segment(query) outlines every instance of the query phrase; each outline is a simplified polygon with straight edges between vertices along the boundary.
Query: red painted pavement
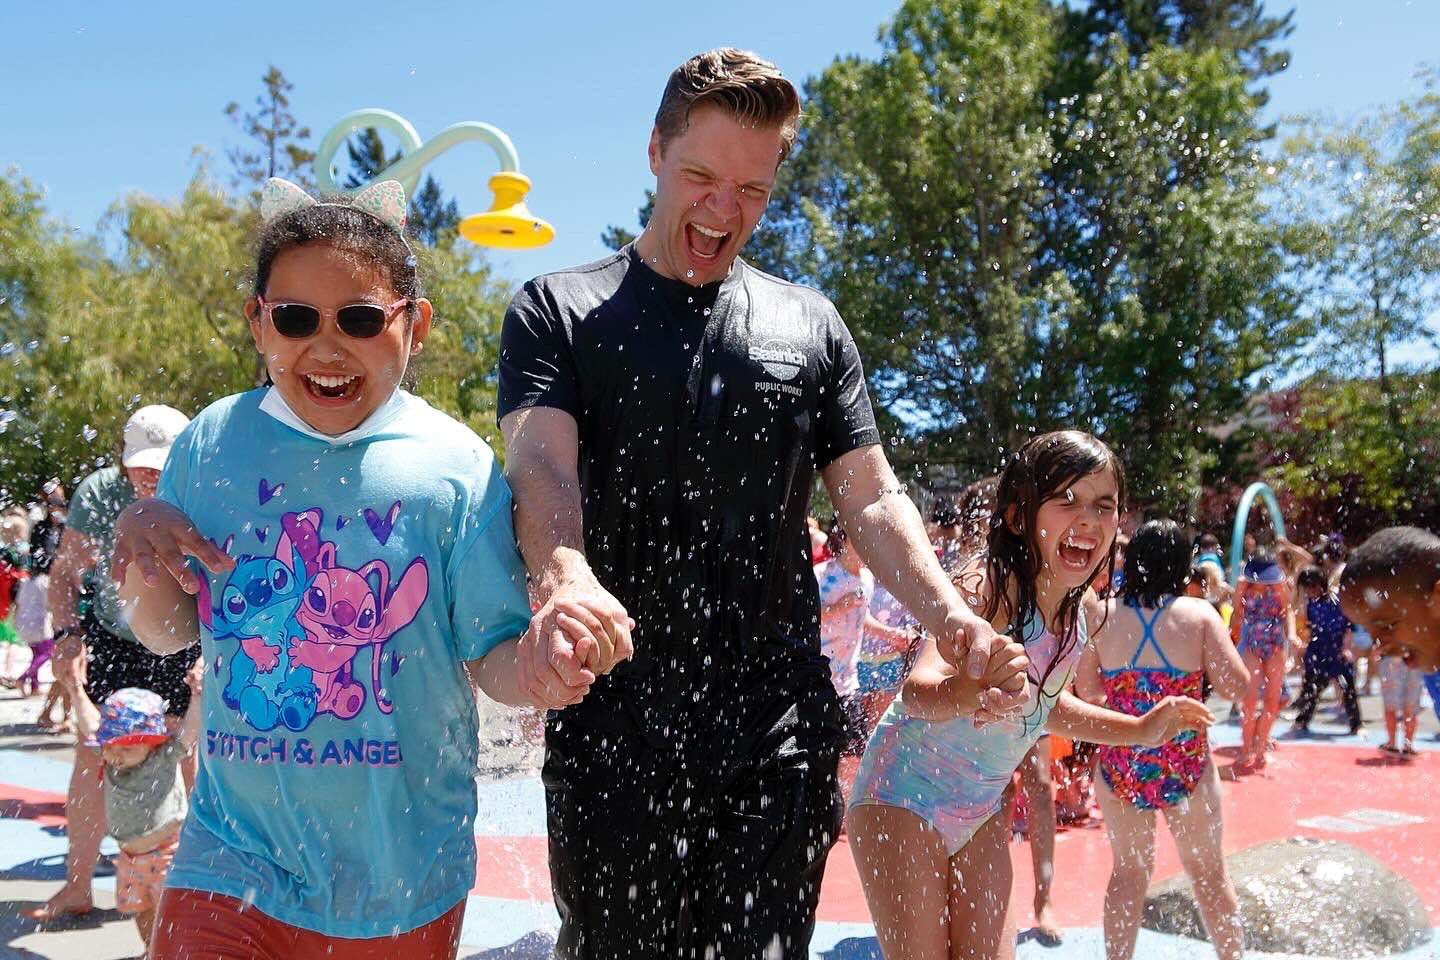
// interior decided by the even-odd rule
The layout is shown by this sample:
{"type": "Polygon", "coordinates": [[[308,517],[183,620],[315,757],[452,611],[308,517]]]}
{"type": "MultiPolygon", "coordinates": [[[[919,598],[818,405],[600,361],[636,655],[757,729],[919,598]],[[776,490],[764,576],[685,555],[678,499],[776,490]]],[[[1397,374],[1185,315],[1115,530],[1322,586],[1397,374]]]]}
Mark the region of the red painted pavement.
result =
{"type": "MultiPolygon", "coordinates": [[[[1423,753],[1408,763],[1370,749],[1286,743],[1272,755],[1264,772],[1223,784],[1226,852],[1272,839],[1301,836],[1338,840],[1362,848],[1414,884],[1429,909],[1432,924],[1440,927],[1440,753],[1423,753]],[[1323,816],[1341,817],[1356,809],[1377,809],[1426,818],[1422,824],[1377,827],[1365,832],[1343,832],[1297,826],[1297,821],[1323,816]]],[[[1061,926],[1097,926],[1103,913],[1103,899],[1111,857],[1102,823],[1082,827],[1062,829],[1057,843],[1054,906],[1061,926]]],[[[477,837],[477,877],[472,894],[544,902],[550,899],[545,837],[477,837]]],[[[868,913],[849,849],[843,837],[828,860],[819,914],[823,921],[868,922],[868,913]]],[[[63,795],[0,783],[0,817],[30,820],[47,827],[64,824],[63,795]]],[[[1021,842],[1010,847],[1015,868],[1015,902],[1022,905],[1021,922],[1025,926],[1034,883],[1028,847],[1021,842]]],[[[1166,878],[1180,870],[1173,842],[1162,825],[1157,846],[1156,879],[1166,878]]],[[[1218,759],[1223,772],[1233,758],[1233,750],[1221,750],[1218,759]]]]}
{"type": "MultiPolygon", "coordinates": [[[[1412,882],[1426,903],[1433,923],[1440,927],[1440,754],[1423,754],[1409,763],[1390,758],[1373,749],[1285,744],[1272,754],[1264,772],[1222,784],[1227,853],[1271,839],[1300,836],[1339,840],[1363,849],[1412,882]],[[1338,817],[1356,809],[1377,809],[1426,818],[1422,824],[1382,827],[1358,833],[1299,827],[1295,821],[1328,815],[1338,817]]],[[[1102,822],[1096,821],[1086,826],[1061,829],[1057,844],[1054,906],[1061,926],[1099,926],[1112,855],[1102,822]]],[[[479,838],[476,895],[549,901],[545,838],[479,838]]],[[[843,838],[829,857],[819,911],[821,921],[868,922],[869,916],[848,846],[843,838]]],[[[1033,875],[1028,846],[1021,842],[1011,846],[1015,878],[1015,902],[1021,906],[1021,927],[1029,925],[1029,904],[1033,896],[1033,875]]],[[[1181,870],[1174,844],[1162,824],[1157,842],[1155,878],[1163,879],[1181,870]]],[[[1233,750],[1221,750],[1217,759],[1223,772],[1233,760],[1233,750]]]]}

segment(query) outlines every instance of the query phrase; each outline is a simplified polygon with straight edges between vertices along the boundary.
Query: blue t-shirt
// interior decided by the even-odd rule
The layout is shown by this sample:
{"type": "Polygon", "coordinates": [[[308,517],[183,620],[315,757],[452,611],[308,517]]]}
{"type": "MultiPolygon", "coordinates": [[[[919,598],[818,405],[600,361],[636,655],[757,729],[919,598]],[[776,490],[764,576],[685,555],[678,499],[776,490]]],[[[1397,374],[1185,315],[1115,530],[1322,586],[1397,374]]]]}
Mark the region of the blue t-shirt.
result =
{"type": "Polygon", "coordinates": [[[203,411],[178,438],[162,475],[158,496],[182,509],[201,532],[239,562],[228,575],[201,574],[206,586],[198,596],[206,670],[200,773],[168,884],[241,898],[277,920],[335,937],[366,938],[410,930],[436,919],[466,897],[474,882],[478,719],[472,689],[462,665],[524,631],[530,618],[523,568],[513,537],[510,491],[488,446],[467,428],[409,394],[387,411],[389,421],[369,435],[340,446],[303,434],[260,410],[264,388],[221,400],[203,411]]]}
{"type": "Polygon", "coordinates": [[[1307,669],[1313,672],[1335,675],[1343,671],[1348,662],[1343,658],[1344,634],[1353,628],[1350,622],[1344,615],[1337,596],[1333,593],[1308,601],[1306,610],[1310,641],[1305,651],[1304,662],[1307,669]]]}

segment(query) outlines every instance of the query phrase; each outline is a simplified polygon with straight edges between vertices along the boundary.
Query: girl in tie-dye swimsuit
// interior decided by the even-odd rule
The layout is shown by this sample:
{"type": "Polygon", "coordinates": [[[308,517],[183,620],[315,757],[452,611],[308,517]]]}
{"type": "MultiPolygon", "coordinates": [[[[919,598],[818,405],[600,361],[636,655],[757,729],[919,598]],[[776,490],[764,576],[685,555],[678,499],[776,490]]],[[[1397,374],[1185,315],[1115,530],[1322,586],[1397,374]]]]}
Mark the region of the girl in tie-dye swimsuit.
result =
{"type": "MultiPolygon", "coordinates": [[[[1153,866],[1157,810],[1163,813],[1196,890],[1196,899],[1220,959],[1239,957],[1243,939],[1234,890],[1225,874],[1219,781],[1204,731],[1187,731],[1156,747],[1102,746],[1099,763],[1103,783],[1097,790],[1114,862],[1106,893],[1104,926],[1107,958],[1129,958],[1133,953],[1145,896],[1153,866]]],[[[1081,697],[1130,715],[1141,715],[1166,696],[1199,696],[1201,680],[1208,675],[1218,694],[1229,699],[1243,694],[1248,675],[1214,608],[1205,599],[1178,595],[1190,573],[1192,552],[1190,538],[1178,523],[1166,519],[1145,523],[1132,538],[1126,553],[1124,590],[1120,601],[1110,601],[1110,623],[1083,654],[1076,672],[1075,692],[1081,697]]]]}
{"type": "MultiPolygon", "coordinates": [[[[1024,645],[1032,692],[1018,716],[996,719],[979,709],[978,692],[985,680],[971,680],[943,658],[933,638],[927,640],[902,690],[873,735],[855,785],[848,822],[852,846],[882,951],[887,956],[1010,957],[1015,937],[1006,925],[1011,881],[1007,823],[996,815],[1011,776],[1031,746],[1047,730],[1095,742],[1157,744],[1214,720],[1199,702],[1169,697],[1138,718],[1084,703],[1064,689],[1089,638],[1085,613],[1090,581],[1113,567],[1113,548],[1124,485],[1123,468],[1109,448],[1089,434],[1068,431],[1037,436],[1024,445],[1001,474],[985,557],[961,571],[956,583],[999,633],[1009,633],[1024,645]]],[[[1010,664],[1008,653],[992,655],[991,668],[1010,664]]]]}

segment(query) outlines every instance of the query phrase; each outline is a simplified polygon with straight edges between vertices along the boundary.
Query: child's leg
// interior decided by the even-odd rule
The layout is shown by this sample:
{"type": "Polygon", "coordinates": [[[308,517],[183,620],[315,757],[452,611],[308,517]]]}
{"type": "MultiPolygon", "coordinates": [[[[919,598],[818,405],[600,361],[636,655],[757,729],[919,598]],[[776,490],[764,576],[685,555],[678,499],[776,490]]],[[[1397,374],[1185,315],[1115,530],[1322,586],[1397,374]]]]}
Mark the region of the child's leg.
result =
{"type": "Polygon", "coordinates": [[[1306,668],[1302,685],[1302,691],[1297,704],[1297,714],[1295,720],[1295,726],[1302,729],[1307,727],[1311,721],[1324,683],[1313,671],[1306,668]]]}
{"type": "Polygon", "coordinates": [[[154,929],[155,908],[151,907],[135,914],[134,917],[140,937],[148,952],[154,929]]]}
{"type": "Polygon", "coordinates": [[[1034,909],[1037,930],[1043,940],[1057,945],[1063,936],[1051,912],[1051,897],[1053,885],[1056,826],[1056,812],[1051,780],[1050,738],[1041,738],[1022,761],[1020,769],[1023,788],[1026,794],[1028,811],[1027,831],[1034,873],[1035,892],[1034,909]]]}
{"type": "Polygon", "coordinates": [[[1241,762],[1248,762],[1254,759],[1257,754],[1254,746],[1257,720],[1256,712],[1261,686],[1264,681],[1262,670],[1263,664],[1259,657],[1252,652],[1247,652],[1242,658],[1249,673],[1249,681],[1242,705],[1241,721],[1242,735],[1241,762]]]}
{"type": "Polygon", "coordinates": [[[1153,869],[1155,838],[1154,811],[1140,810],[1122,800],[1101,779],[1096,782],[1096,796],[1102,811],[1112,853],[1112,869],[1105,895],[1104,934],[1107,960],[1126,960],[1133,955],[1143,909],[1144,898],[1153,869]]]}
{"type": "Polygon", "coordinates": [[[1264,661],[1263,667],[1265,682],[1263,709],[1255,727],[1255,755],[1262,764],[1272,728],[1279,711],[1285,671],[1285,653],[1283,649],[1274,653],[1264,661]]]}
{"type": "Polygon", "coordinates": [[[1387,707],[1384,711],[1384,724],[1387,738],[1385,747],[1392,750],[1396,748],[1396,742],[1398,719],[1396,711],[1387,707]]]}
{"type": "Polygon", "coordinates": [[[931,959],[949,956],[949,930],[946,923],[950,884],[950,859],[940,834],[914,812],[887,805],[865,804],[851,808],[846,822],[850,845],[883,955],[889,960],[931,959]]]}
{"type": "Polygon", "coordinates": [[[1354,667],[1348,664],[1336,679],[1341,686],[1342,700],[1351,732],[1357,732],[1363,724],[1358,705],[1357,690],[1354,667]]]}
{"type": "Polygon", "coordinates": [[[1009,908],[1013,882],[1013,872],[1008,848],[1009,824],[1003,814],[991,817],[950,861],[949,920],[949,957],[953,960],[1013,960],[1016,942],[1015,922],[1009,908]]]}
{"type": "Polygon", "coordinates": [[[1220,960],[1232,960],[1241,956],[1243,947],[1243,931],[1236,894],[1226,872],[1223,851],[1223,833],[1221,792],[1216,771],[1212,762],[1186,804],[1166,810],[1165,815],[1183,865],[1192,883],[1201,913],[1220,960]]]}

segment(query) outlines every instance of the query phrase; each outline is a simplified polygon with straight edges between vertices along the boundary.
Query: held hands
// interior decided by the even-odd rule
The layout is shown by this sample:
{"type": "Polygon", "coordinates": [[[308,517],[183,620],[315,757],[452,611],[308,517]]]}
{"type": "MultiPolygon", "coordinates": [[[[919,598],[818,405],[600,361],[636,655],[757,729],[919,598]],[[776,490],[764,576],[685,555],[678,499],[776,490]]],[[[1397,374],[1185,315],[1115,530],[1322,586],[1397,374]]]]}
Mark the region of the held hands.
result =
{"type": "Polygon", "coordinates": [[[535,707],[558,710],[581,701],[598,675],[607,673],[634,653],[631,632],[635,626],[622,605],[590,575],[560,582],[533,617],[529,628],[520,639],[517,654],[518,682],[535,707]]]}
{"type": "Polygon", "coordinates": [[[1162,745],[1183,732],[1208,728],[1215,722],[1215,717],[1203,703],[1188,697],[1168,696],[1158,702],[1140,719],[1140,742],[1142,746],[1154,747],[1162,745]]]}
{"type": "Polygon", "coordinates": [[[133,502],[116,520],[116,540],[112,562],[112,578],[122,584],[132,563],[139,570],[147,586],[156,587],[161,584],[162,570],[177,582],[186,593],[194,595],[200,590],[200,582],[185,558],[194,557],[210,571],[218,574],[232,570],[236,562],[202,536],[183,512],[169,503],[153,498],[133,502]]]}
{"type": "Polygon", "coordinates": [[[937,634],[937,648],[942,658],[960,670],[962,675],[979,684],[980,688],[973,718],[977,726],[983,726],[1006,718],[1022,710],[1028,701],[1029,694],[1027,672],[1029,663],[1022,644],[997,634],[991,624],[967,612],[948,616],[942,633],[937,634]]]}

